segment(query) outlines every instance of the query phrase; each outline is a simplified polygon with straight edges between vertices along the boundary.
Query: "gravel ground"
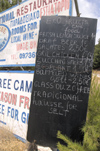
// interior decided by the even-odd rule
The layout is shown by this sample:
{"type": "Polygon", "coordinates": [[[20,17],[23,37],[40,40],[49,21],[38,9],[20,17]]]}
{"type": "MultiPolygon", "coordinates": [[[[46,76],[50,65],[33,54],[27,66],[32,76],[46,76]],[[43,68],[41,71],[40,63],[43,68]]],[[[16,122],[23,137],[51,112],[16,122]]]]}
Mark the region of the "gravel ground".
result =
{"type": "Polygon", "coordinates": [[[0,151],[25,151],[27,149],[27,145],[24,143],[15,138],[13,134],[10,132],[0,127],[0,151]]]}
{"type": "MultiPolygon", "coordinates": [[[[0,128],[0,151],[27,151],[28,149],[29,143],[27,142],[28,143],[23,143],[23,142],[15,138],[13,134],[10,132],[1,127],[0,128]]],[[[39,151],[53,151],[48,147],[37,146],[38,150],[39,151]]]]}

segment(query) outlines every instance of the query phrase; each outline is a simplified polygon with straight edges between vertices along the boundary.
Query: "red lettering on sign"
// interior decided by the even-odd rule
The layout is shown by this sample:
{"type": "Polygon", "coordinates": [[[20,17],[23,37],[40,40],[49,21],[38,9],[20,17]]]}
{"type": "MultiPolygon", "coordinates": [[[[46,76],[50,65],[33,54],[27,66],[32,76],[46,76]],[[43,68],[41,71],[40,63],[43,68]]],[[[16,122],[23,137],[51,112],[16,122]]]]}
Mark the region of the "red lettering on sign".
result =
{"type": "Polygon", "coordinates": [[[17,9],[17,17],[20,16],[20,9],[17,9]]]}
{"type": "Polygon", "coordinates": [[[29,109],[29,98],[27,97],[25,97],[24,108],[28,107],[26,108],[29,109]]]}
{"type": "Polygon", "coordinates": [[[29,3],[30,7],[30,13],[32,9],[32,3],[33,2],[29,3]]]}
{"type": "Polygon", "coordinates": [[[24,13],[28,13],[28,4],[27,6],[26,4],[24,13]]]}
{"type": "Polygon", "coordinates": [[[24,15],[24,9],[25,8],[21,7],[21,15],[24,15]]]}

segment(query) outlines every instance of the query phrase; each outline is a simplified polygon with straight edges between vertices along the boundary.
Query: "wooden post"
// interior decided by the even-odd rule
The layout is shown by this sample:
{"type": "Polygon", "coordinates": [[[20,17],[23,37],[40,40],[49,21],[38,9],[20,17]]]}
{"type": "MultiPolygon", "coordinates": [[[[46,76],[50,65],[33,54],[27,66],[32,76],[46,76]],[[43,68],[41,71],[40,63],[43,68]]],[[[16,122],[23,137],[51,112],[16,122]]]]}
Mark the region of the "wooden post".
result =
{"type": "Polygon", "coordinates": [[[74,0],[75,4],[76,11],[77,15],[77,17],[80,17],[79,8],[78,9],[78,4],[77,0],[74,0]]]}

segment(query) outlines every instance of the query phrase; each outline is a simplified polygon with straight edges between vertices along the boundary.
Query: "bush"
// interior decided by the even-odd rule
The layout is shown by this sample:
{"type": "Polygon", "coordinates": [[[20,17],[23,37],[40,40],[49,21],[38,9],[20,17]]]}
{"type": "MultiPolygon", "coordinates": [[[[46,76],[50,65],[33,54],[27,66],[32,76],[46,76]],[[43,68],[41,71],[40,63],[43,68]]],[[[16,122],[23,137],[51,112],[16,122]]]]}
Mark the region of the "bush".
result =
{"type": "Polygon", "coordinates": [[[64,141],[66,144],[66,146],[61,144],[58,142],[57,146],[60,151],[100,151],[100,141],[99,143],[100,135],[100,84],[99,86],[98,81],[96,77],[94,77],[91,82],[91,88],[90,93],[88,106],[87,119],[85,124],[83,128],[82,127],[82,132],[84,132],[84,136],[83,145],[77,142],[72,142],[68,137],[63,135],[59,132],[58,131],[57,137],[64,141]]]}
{"type": "Polygon", "coordinates": [[[95,45],[94,55],[93,66],[94,69],[100,68],[100,38],[97,45],[95,45]]]}

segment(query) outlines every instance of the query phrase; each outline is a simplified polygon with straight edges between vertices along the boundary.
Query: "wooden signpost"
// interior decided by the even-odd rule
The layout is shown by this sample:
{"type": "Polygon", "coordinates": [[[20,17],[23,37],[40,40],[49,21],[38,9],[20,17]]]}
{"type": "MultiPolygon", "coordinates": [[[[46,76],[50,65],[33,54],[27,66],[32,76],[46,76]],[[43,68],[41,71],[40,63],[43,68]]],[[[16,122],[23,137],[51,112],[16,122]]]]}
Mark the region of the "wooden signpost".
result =
{"type": "Polygon", "coordinates": [[[56,147],[57,139],[57,131],[60,130],[64,134],[71,138],[73,140],[79,141],[83,139],[80,132],[80,128],[84,123],[86,119],[87,110],[89,94],[90,90],[91,76],[93,60],[93,56],[95,41],[97,19],[81,18],[77,17],[55,16],[48,16],[42,17],[40,27],[37,51],[36,64],[34,77],[32,94],[29,120],[27,137],[28,141],[32,142],[33,140],[37,140],[37,143],[44,146],[50,146],[56,147]]]}

